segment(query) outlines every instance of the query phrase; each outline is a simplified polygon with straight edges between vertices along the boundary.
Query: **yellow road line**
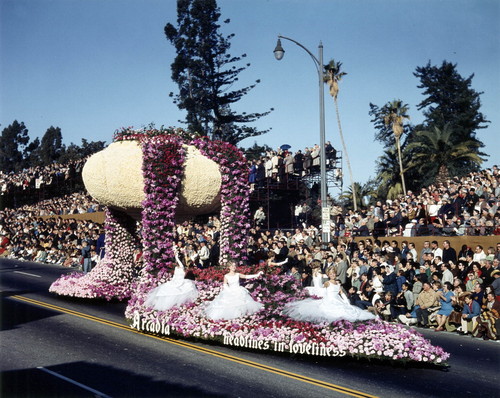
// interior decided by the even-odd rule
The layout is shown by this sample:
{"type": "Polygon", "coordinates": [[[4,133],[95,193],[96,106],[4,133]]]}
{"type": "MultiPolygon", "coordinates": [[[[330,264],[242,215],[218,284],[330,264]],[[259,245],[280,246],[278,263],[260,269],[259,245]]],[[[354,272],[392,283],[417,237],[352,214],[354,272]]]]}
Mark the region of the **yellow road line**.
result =
{"type": "Polygon", "coordinates": [[[103,324],[159,340],[168,342],[175,345],[237,363],[296,380],[354,397],[363,398],[378,398],[375,396],[355,390],[311,378],[277,368],[219,352],[182,341],[173,339],[165,336],[160,336],[149,334],[133,329],[128,325],[111,321],[82,313],[72,310],[22,296],[16,295],[10,298],[71,315],[103,324]]]}

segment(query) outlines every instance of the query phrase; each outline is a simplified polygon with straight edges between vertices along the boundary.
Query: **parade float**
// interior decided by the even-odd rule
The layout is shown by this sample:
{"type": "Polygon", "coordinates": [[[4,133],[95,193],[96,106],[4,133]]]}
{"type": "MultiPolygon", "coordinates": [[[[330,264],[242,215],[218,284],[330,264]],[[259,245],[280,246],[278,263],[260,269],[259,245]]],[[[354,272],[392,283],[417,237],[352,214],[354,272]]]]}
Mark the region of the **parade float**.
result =
{"type": "Polygon", "coordinates": [[[263,267],[246,265],[246,244],[249,227],[249,192],[247,163],[242,153],[230,144],[205,138],[186,138],[187,134],[179,129],[142,130],[123,129],[115,133],[113,144],[89,158],[82,172],[86,188],[95,199],[107,206],[105,224],[106,255],[88,274],[78,272],[62,276],[52,284],[49,291],[63,296],[128,300],[125,316],[134,329],[153,334],[190,339],[197,339],[245,349],[324,357],[350,357],[445,365],[449,355],[413,329],[379,320],[356,322],[341,321],[319,324],[292,320],[281,313],[288,302],[306,297],[306,292],[294,278],[266,268],[262,278],[247,280],[246,287],[255,300],[264,304],[264,309],[254,314],[230,320],[211,320],[204,316],[203,307],[221,291],[226,261],[232,261],[240,265],[240,271],[251,273],[261,271],[263,267]],[[195,216],[220,211],[220,266],[195,271],[198,296],[195,302],[160,311],[145,306],[147,292],[171,279],[174,266],[173,237],[175,223],[195,216]],[[139,270],[134,261],[134,249],[138,246],[143,253],[143,264],[139,270]]]}

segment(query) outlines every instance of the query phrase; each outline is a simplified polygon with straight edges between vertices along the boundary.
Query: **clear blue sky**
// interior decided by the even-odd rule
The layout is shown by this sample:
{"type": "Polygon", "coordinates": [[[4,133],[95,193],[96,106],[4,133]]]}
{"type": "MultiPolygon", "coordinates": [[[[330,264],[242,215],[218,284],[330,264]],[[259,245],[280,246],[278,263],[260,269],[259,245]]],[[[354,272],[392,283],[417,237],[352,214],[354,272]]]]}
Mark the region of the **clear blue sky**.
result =
{"type": "MultiPolygon", "coordinates": [[[[492,123],[477,134],[490,157],[485,166],[500,163],[500,0],[251,0],[219,0],[223,20],[230,17],[231,23],[223,26],[223,33],[236,33],[230,52],[233,56],[245,53],[252,66],[240,75],[241,88],[261,78],[261,83],[238,104],[238,111],[259,112],[275,107],[274,113],[254,124],[261,129],[273,128],[268,134],[243,141],[241,145],[248,148],[255,141],[275,147],[289,143],[294,151],[319,142],[317,73],[309,56],[293,43],[282,41],[286,54],[282,61],[276,61],[273,54],[278,33],[301,42],[316,55],[319,42],[323,41],[325,62],[332,58],[342,61],[347,75],[341,84],[339,98],[341,118],[355,180],[362,183],[375,174],[375,161],[382,152],[381,146],[374,141],[374,130],[368,114],[370,102],[381,105],[398,97],[410,105],[411,122],[418,123],[422,117],[416,106],[423,98],[413,73],[416,67],[428,64],[439,65],[445,60],[458,64],[458,72],[465,77],[474,73],[473,88],[482,92],[482,111],[492,123]]],[[[81,143],[81,138],[111,142],[113,131],[123,126],[141,127],[153,122],[158,126],[181,126],[178,120],[184,118],[167,94],[178,89],[170,77],[170,66],[175,56],[175,50],[166,39],[163,30],[166,22],[176,22],[176,0],[0,0],[0,124],[2,129],[16,119],[25,123],[32,138],[41,137],[50,125],[61,127],[65,143],[81,143]]],[[[327,139],[341,150],[332,99],[325,90],[327,139]]],[[[346,174],[345,185],[350,184],[346,174]]]]}

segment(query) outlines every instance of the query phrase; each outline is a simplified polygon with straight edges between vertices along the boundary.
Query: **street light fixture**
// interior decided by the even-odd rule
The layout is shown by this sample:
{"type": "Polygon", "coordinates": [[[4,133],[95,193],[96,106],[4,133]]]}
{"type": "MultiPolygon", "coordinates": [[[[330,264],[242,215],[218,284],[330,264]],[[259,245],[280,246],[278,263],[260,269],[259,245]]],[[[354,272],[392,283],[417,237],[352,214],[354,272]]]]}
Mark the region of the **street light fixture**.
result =
{"type": "Polygon", "coordinates": [[[278,41],[276,47],[274,51],[275,57],[277,60],[281,60],[283,58],[285,51],[282,47],[280,38],[278,41]]]}
{"type": "Polygon", "coordinates": [[[319,91],[319,112],[320,134],[320,191],[322,214],[322,240],[325,245],[330,239],[330,219],[329,208],[327,202],[326,166],[325,141],[325,122],[324,99],[324,75],[323,52],[323,46],[321,42],[319,43],[318,50],[318,59],[304,46],[298,42],[290,38],[284,36],[278,35],[278,39],[276,47],[274,51],[275,58],[279,61],[283,58],[285,51],[281,44],[281,39],[284,39],[293,42],[307,52],[315,64],[318,73],[319,91]]]}

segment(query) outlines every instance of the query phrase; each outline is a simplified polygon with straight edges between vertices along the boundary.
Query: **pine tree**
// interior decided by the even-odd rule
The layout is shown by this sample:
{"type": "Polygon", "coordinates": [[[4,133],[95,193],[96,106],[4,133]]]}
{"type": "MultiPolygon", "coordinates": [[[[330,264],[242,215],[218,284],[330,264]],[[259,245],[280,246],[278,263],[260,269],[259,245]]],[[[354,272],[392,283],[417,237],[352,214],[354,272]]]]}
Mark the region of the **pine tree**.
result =
{"type": "Polygon", "coordinates": [[[48,165],[54,162],[57,162],[65,149],[62,143],[62,134],[60,128],[51,126],[46,132],[42,138],[41,143],[39,149],[40,158],[42,165],[48,165]]]}
{"type": "MultiPolygon", "coordinates": [[[[247,55],[234,57],[229,54],[230,40],[235,34],[224,37],[219,31],[220,10],[215,0],[177,0],[177,28],[169,23],[165,26],[166,38],[176,47],[177,55],[171,66],[173,81],[177,83],[179,90],[178,95],[170,94],[179,108],[187,111],[185,122],[190,132],[226,141],[235,144],[243,139],[265,133],[247,125],[270,113],[236,113],[230,108],[260,82],[237,90],[229,91],[238,80],[238,75],[248,67],[248,63],[243,68],[235,65],[247,55]]],[[[231,21],[225,20],[225,25],[231,21]]]]}
{"type": "MultiPolygon", "coordinates": [[[[444,60],[441,66],[431,66],[430,62],[425,66],[416,68],[415,76],[421,81],[417,88],[423,89],[425,99],[417,106],[417,110],[422,110],[425,120],[421,126],[416,126],[414,131],[427,131],[444,130],[446,125],[454,132],[451,138],[452,144],[458,144],[462,142],[473,142],[469,149],[473,153],[479,156],[486,155],[479,150],[485,146],[477,137],[478,130],[485,128],[489,122],[480,111],[481,104],[480,96],[483,92],[478,92],[471,88],[474,74],[465,79],[456,71],[456,65],[444,60]]],[[[479,169],[479,163],[469,160],[464,160],[461,166],[468,171],[479,169]]]]}
{"type": "Polygon", "coordinates": [[[28,131],[23,122],[19,123],[16,119],[12,124],[2,130],[2,134],[0,137],[0,170],[9,172],[12,171],[21,171],[26,165],[25,159],[23,152],[29,141],[28,131]]]}

